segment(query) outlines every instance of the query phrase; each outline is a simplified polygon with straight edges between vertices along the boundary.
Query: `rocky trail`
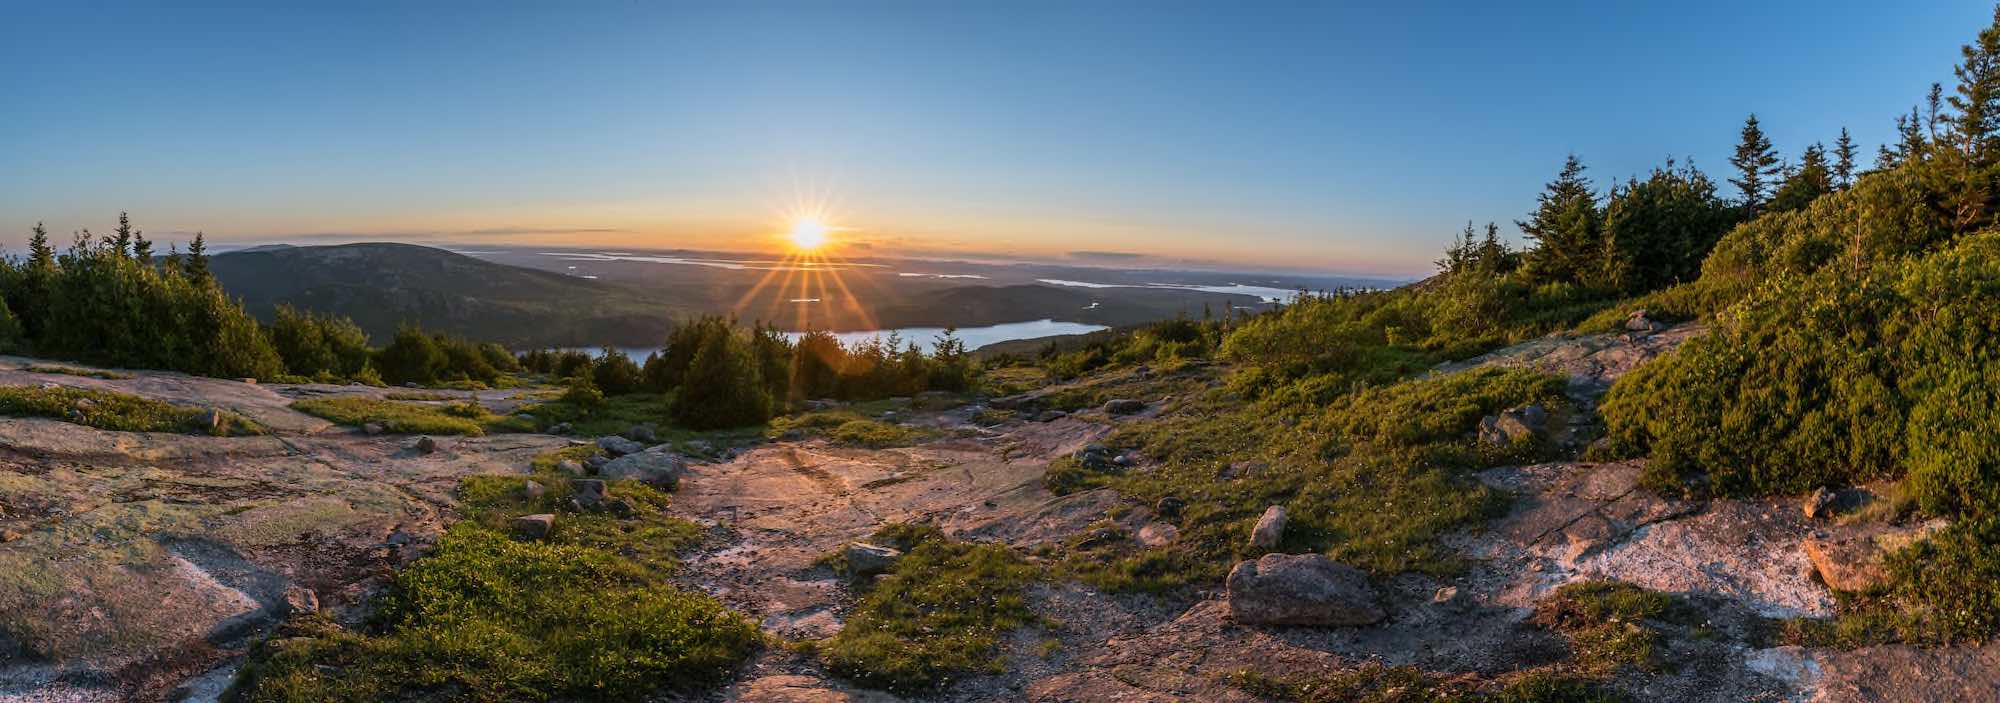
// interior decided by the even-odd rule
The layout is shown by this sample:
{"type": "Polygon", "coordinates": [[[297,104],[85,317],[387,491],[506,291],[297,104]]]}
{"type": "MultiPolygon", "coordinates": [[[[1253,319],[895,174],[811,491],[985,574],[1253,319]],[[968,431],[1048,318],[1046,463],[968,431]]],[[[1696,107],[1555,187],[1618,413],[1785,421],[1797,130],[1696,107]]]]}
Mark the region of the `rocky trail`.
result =
{"type": "MultiPolygon", "coordinates": [[[[1229,678],[1243,671],[1279,676],[1406,664],[1443,677],[1494,676],[1563,659],[1564,638],[1531,620],[1536,604],[1565,583],[1608,578],[1684,596],[1703,610],[1702,636],[1670,639],[1672,669],[1620,676],[1615,686],[1644,701],[1899,701],[1972,699],[2000,689],[1999,649],[1879,647],[1843,652],[1762,645],[1765,618],[1827,615],[1836,603],[1821,574],[1850,526],[1806,517],[1797,500],[1677,500],[1638,487],[1641,463],[1559,463],[1491,469],[1478,479],[1517,496],[1507,516],[1448,540],[1471,567],[1448,580],[1407,573],[1378,583],[1379,622],[1345,627],[1247,625],[1237,621],[1223,584],[1159,595],[1105,593],[1078,583],[1043,583],[1030,589],[1030,605],[1048,623],[1007,640],[1004,671],[958,680],[939,693],[906,698],[856,688],[793,647],[766,647],[726,686],[700,701],[1257,701],[1229,678]]],[[[0,701],[213,700],[252,640],[299,608],[320,608],[343,620],[357,620],[392,571],[418,554],[454,516],[452,491],[460,476],[526,472],[531,457],[569,444],[570,438],[531,434],[443,439],[427,454],[408,436],[372,436],[291,411],[290,401],[314,395],[385,392],[361,387],[259,384],[139,371],[122,380],[33,372],[28,359],[0,358],[0,385],[57,384],[113,390],[185,405],[227,409],[272,429],[268,436],[216,437],[101,431],[53,419],[0,419],[0,701]]],[[[1107,489],[1055,497],[1040,484],[1050,460],[1080,452],[1124,422],[1144,422],[1148,414],[1090,410],[981,426],[974,405],[899,414],[900,423],[942,430],[946,438],[901,448],[861,449],[810,439],[766,442],[717,461],[689,463],[671,511],[706,528],[709,536],[676,578],[750,616],[769,635],[788,642],[821,639],[838,632],[859,594],[823,559],[891,522],[927,522],[959,540],[1003,542],[1028,552],[1081,534],[1109,516],[1135,533],[1162,518],[1107,489]]],[[[1445,373],[1481,365],[1529,366],[1568,376],[1573,401],[1591,404],[1618,375],[1700,333],[1681,326],[1657,332],[1537,340],[1438,371],[1445,373]]],[[[513,395],[464,394],[503,408],[513,395]]]]}

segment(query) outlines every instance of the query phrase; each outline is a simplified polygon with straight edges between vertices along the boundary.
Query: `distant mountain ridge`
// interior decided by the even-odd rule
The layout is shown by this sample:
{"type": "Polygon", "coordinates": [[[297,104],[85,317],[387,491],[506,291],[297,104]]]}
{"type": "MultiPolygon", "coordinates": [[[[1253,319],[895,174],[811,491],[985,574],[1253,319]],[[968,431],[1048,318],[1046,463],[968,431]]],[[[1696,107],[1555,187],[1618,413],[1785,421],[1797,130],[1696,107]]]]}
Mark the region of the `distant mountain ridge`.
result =
{"type": "Polygon", "coordinates": [[[691,312],[648,297],[629,287],[577,277],[498,264],[434,248],[395,243],[367,243],[328,246],[263,248],[214,255],[209,266],[228,293],[240,297],[252,313],[267,318],[278,304],[348,316],[379,342],[387,339],[403,322],[514,346],[553,344],[649,344],[663,338],[674,316],[691,312]]]}
{"type": "Polygon", "coordinates": [[[792,282],[770,279],[766,272],[642,264],[644,275],[601,280],[548,269],[517,266],[425,246],[395,243],[363,243],[321,246],[265,246],[213,255],[210,267],[227,292],[242,299],[251,313],[268,320],[278,304],[350,317],[380,344],[404,322],[515,348],[554,346],[648,346],[660,343],[676,320],[706,313],[733,315],[745,322],[765,321],[787,330],[814,328],[840,331],[910,327],[970,327],[1048,319],[1116,327],[1259,304],[1255,297],[1157,288],[1075,288],[1033,284],[999,284],[898,276],[893,272],[848,271],[844,282],[819,286],[809,293],[792,282]]]}

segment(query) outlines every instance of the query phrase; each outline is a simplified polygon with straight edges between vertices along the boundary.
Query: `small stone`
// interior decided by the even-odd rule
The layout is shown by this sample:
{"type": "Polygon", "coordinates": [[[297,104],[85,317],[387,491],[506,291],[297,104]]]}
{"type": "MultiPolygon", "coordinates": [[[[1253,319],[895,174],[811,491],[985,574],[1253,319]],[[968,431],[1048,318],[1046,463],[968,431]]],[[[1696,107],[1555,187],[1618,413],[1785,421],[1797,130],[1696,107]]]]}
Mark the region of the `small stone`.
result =
{"type": "Polygon", "coordinates": [[[575,479],[570,482],[575,504],[587,510],[597,509],[607,498],[606,482],[599,479],[575,479]]]}
{"type": "Polygon", "coordinates": [[[549,433],[559,435],[563,435],[570,434],[573,430],[572,424],[567,422],[561,422],[549,428],[549,433]]]}
{"type": "Polygon", "coordinates": [[[1445,586],[1437,589],[1432,598],[1432,602],[1436,604],[1443,604],[1451,602],[1458,598],[1460,592],[1457,586],[1445,586]]]}
{"type": "Polygon", "coordinates": [[[903,555],[901,551],[892,548],[860,542],[852,542],[845,546],[843,552],[849,574],[855,576],[866,576],[887,572],[903,555]]]}
{"type": "Polygon", "coordinates": [[[601,454],[597,454],[586,458],[583,463],[590,473],[596,473],[601,470],[603,466],[610,462],[610,457],[601,454]]]}
{"type": "Polygon", "coordinates": [[[0,529],[0,543],[8,543],[20,540],[24,537],[23,533],[13,529],[0,529]]]}
{"type": "Polygon", "coordinates": [[[585,465],[574,460],[564,459],[557,464],[557,469],[565,474],[580,476],[585,474],[585,465]]]}
{"type": "Polygon", "coordinates": [[[221,429],[224,424],[224,414],[215,408],[207,408],[196,419],[196,423],[200,428],[211,432],[221,429]]]}
{"type": "Polygon", "coordinates": [[[438,441],[429,436],[420,436],[414,445],[414,449],[421,453],[428,454],[436,452],[439,447],[438,441]]]}
{"type": "Polygon", "coordinates": [[[552,529],[555,515],[551,514],[535,514],[518,517],[513,521],[513,529],[519,534],[529,539],[541,539],[547,536],[552,529]]]}
{"type": "Polygon", "coordinates": [[[1146,404],[1142,401],[1131,399],[1115,399],[1105,402],[1102,408],[1105,413],[1113,415],[1127,415],[1142,412],[1146,409],[1146,404]]]}
{"type": "Polygon", "coordinates": [[[363,424],[362,429],[363,433],[370,436],[380,435],[385,431],[385,427],[380,423],[371,422],[363,424]]]}
{"type": "Polygon", "coordinates": [[[1167,496],[1162,498],[1155,504],[1155,513],[1162,517],[1169,518],[1178,516],[1186,505],[1185,501],[1175,496],[1167,496]]]}
{"type": "Polygon", "coordinates": [[[1806,499],[1803,505],[1803,514],[1808,520],[1817,519],[1824,516],[1830,517],[1838,500],[1838,494],[1823,487],[1814,490],[1806,499]]]}
{"type": "Polygon", "coordinates": [[[1643,310],[1636,310],[1629,314],[1624,326],[1627,331],[1642,333],[1649,333],[1663,329],[1665,325],[1649,318],[1647,312],[1643,310]]]}
{"type": "Polygon", "coordinates": [[[644,451],[646,447],[637,441],[617,436],[604,436],[597,440],[598,446],[613,457],[619,457],[644,451]]]}
{"type": "Polygon", "coordinates": [[[1233,480],[1261,475],[1269,469],[1269,464],[1261,461],[1236,461],[1219,468],[1216,477],[1220,480],[1233,480]]]}
{"type": "Polygon", "coordinates": [[[540,483],[531,479],[524,482],[522,489],[522,497],[528,500],[540,500],[546,493],[546,488],[540,483]]]}
{"type": "Polygon", "coordinates": [[[421,387],[417,383],[412,381],[413,382],[406,382],[401,385],[405,388],[410,388],[412,389],[421,387]]]}
{"type": "Polygon", "coordinates": [[[297,615],[316,613],[320,606],[318,597],[313,590],[298,586],[291,586],[286,589],[284,596],[284,602],[287,613],[297,615]]]}
{"type": "Polygon", "coordinates": [[[1129,467],[1133,462],[1131,455],[1121,453],[1112,458],[1111,462],[1121,467],[1129,467]]]}
{"type": "Polygon", "coordinates": [[[1253,530],[1251,544],[1252,548],[1276,549],[1281,541],[1288,519],[1286,511],[1281,505],[1270,505],[1258,520],[1253,530]]]}
{"type": "Polygon", "coordinates": [[[1500,447],[1507,447],[1519,442],[1530,441],[1542,433],[1546,427],[1548,416],[1547,410],[1538,405],[1528,405],[1503,411],[1498,416],[1488,416],[1480,422],[1478,433],[1480,440],[1487,444],[1500,447]]]}
{"type": "Polygon", "coordinates": [[[1174,542],[1178,537],[1178,528],[1168,523],[1154,522],[1143,526],[1137,536],[1138,541],[1147,547],[1156,547],[1165,546],[1174,542]]]}
{"type": "Polygon", "coordinates": [[[638,442],[650,444],[657,442],[657,426],[652,423],[635,425],[628,429],[624,437],[638,442]]]}

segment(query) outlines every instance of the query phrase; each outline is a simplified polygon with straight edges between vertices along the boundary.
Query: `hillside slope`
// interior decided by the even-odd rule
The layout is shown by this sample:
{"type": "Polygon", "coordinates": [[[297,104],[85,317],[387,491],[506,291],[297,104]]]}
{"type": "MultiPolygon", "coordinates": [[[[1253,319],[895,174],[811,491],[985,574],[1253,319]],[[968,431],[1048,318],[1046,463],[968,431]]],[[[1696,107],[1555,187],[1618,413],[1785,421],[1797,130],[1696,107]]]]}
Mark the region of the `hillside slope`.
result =
{"type": "Polygon", "coordinates": [[[402,322],[411,322],[433,329],[514,346],[553,344],[649,344],[663,338],[673,316],[691,311],[648,296],[627,286],[493,263],[439,249],[405,244],[368,243],[335,246],[270,249],[227,253],[213,257],[210,268],[229,294],[241,297],[250,312],[267,319],[278,303],[349,316],[377,341],[386,340],[402,322]]]}

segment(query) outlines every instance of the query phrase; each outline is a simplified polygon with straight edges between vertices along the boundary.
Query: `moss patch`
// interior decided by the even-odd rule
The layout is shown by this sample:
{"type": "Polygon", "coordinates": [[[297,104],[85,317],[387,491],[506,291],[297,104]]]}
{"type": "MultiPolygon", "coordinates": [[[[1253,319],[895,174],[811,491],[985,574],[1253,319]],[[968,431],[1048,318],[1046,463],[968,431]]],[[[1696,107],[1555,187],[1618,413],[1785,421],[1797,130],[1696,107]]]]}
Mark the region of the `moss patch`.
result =
{"type": "Polygon", "coordinates": [[[668,495],[634,482],[611,482],[607,493],[630,511],[576,512],[569,507],[574,492],[568,477],[546,473],[535,476],[474,476],[461,481],[460,496],[468,518],[449,529],[436,551],[400,573],[380,604],[379,635],[347,631],[318,618],[299,621],[257,649],[234,690],[235,701],[362,701],[422,699],[477,700],[639,700],[663,691],[694,691],[724,681],[762,642],[754,625],[705,595],[681,590],[664,580],[676,567],[675,553],[700,539],[699,527],[665,514],[668,495]],[[513,516],[545,512],[558,514],[553,530],[543,541],[516,541],[506,531],[513,516]],[[530,479],[544,486],[542,495],[530,498],[524,489],[530,479]]]}
{"type": "Polygon", "coordinates": [[[370,423],[380,424],[387,432],[403,434],[469,435],[478,436],[493,432],[522,432],[534,429],[531,422],[517,416],[504,416],[491,413],[475,402],[438,405],[380,399],[356,396],[337,397],[302,400],[290,404],[293,409],[340,424],[355,427],[370,423]]]}
{"type": "Polygon", "coordinates": [[[182,407],[155,400],[117,392],[62,387],[0,386],[0,415],[52,418],[105,430],[144,432],[169,432],[226,436],[262,434],[265,430],[253,422],[231,413],[222,412],[220,424],[212,426],[201,422],[208,411],[182,407]]]}
{"type": "Polygon", "coordinates": [[[998,651],[1002,637],[1010,631],[1037,623],[1039,618],[1027,607],[1023,591],[1040,571],[1006,546],[949,542],[933,529],[893,525],[874,539],[908,549],[906,555],[862,597],[839,634],[819,646],[820,653],[835,672],[862,683],[902,693],[936,689],[967,673],[1000,670],[998,651]]]}

